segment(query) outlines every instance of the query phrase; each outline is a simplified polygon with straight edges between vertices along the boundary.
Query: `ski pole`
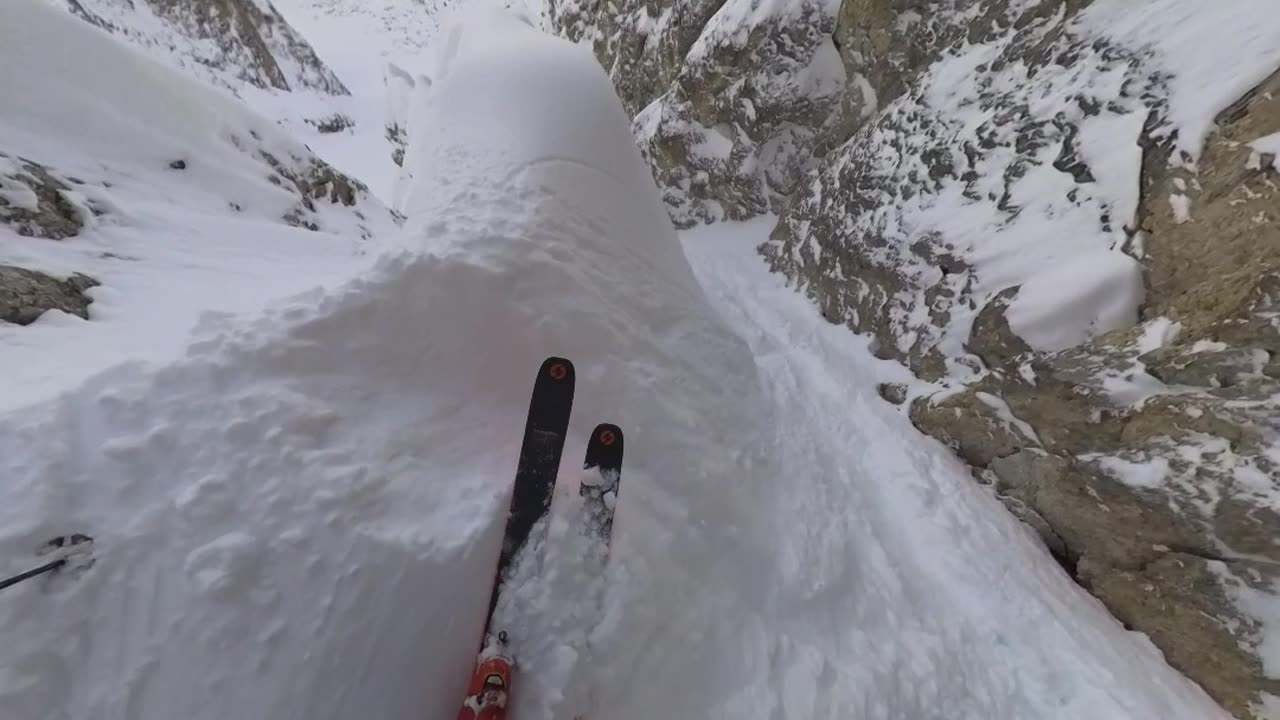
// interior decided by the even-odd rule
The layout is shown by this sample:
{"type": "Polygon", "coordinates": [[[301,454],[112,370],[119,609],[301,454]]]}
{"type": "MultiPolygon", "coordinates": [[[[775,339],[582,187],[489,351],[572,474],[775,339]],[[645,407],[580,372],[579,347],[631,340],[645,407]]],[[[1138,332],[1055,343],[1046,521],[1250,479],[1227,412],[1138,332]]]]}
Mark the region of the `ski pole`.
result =
{"type": "Polygon", "coordinates": [[[67,558],[61,558],[36,568],[5,579],[0,581],[0,589],[3,589],[40,575],[44,573],[52,571],[64,566],[67,562],[67,558]]]}
{"type": "Polygon", "coordinates": [[[95,560],[92,555],[93,538],[80,532],[67,536],[58,536],[43,544],[37,551],[38,555],[57,554],[55,558],[40,566],[5,579],[0,580],[0,590],[7,588],[43,574],[57,571],[66,567],[73,571],[85,571],[94,564],[95,560]]]}

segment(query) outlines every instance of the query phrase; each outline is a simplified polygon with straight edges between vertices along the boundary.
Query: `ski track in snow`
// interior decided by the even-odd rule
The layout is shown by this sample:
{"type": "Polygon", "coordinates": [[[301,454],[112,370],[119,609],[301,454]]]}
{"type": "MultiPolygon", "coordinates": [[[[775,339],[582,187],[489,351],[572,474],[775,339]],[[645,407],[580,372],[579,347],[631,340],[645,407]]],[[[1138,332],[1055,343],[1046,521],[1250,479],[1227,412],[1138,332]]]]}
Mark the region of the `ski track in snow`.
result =
{"type": "Polygon", "coordinates": [[[578,367],[578,392],[544,553],[499,609],[520,627],[514,720],[701,718],[940,720],[1226,717],[1201,691],[1169,668],[1145,638],[1126,632],[1064,574],[1023,528],[972,482],[966,469],[874,394],[873,379],[886,371],[845,329],[827,324],[753,253],[770,220],[698,230],[678,241],[609,83],[587,50],[539,35],[514,20],[488,18],[463,35],[448,74],[420,99],[423,142],[403,239],[354,280],[275,303],[257,319],[208,317],[182,359],[159,369],[125,364],[96,375],[50,402],[1,415],[0,557],[21,559],[51,534],[86,530],[97,538],[98,565],[73,583],[56,577],[11,589],[0,602],[0,708],[18,718],[129,720],[244,718],[453,718],[481,627],[533,371],[547,354],[568,355],[578,367]],[[598,420],[618,422],[628,433],[611,564],[603,575],[582,558],[570,529],[586,435],[598,420]]]}

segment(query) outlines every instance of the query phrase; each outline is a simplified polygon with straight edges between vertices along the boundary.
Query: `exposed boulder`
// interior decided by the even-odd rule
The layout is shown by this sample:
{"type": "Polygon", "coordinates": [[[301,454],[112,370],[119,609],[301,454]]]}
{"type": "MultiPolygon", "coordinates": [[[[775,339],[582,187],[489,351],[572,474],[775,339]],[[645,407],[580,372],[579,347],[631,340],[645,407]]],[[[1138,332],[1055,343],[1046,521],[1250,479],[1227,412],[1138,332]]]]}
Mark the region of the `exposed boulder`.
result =
{"type": "Polygon", "coordinates": [[[88,319],[88,307],[93,300],[83,293],[89,288],[99,285],[98,281],[84,274],[76,273],[67,278],[60,279],[41,272],[9,265],[0,265],[0,321],[21,325],[33,324],[46,310],[55,309],[88,319]]]}

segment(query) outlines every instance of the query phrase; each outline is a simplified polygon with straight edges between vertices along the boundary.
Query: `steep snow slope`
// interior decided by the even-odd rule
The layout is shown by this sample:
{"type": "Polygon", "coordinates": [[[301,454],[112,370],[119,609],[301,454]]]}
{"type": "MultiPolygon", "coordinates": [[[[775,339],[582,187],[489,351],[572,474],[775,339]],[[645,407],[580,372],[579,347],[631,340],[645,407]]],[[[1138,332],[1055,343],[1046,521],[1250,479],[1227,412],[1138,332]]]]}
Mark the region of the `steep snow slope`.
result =
{"type": "Polygon", "coordinates": [[[12,229],[0,223],[0,262],[58,273],[81,271],[103,282],[91,291],[90,323],[54,310],[29,328],[0,324],[0,371],[7,380],[0,407],[11,407],[46,397],[87,373],[127,358],[176,356],[198,312],[254,310],[270,297],[290,294],[346,276],[359,261],[360,239],[396,228],[384,206],[352,187],[352,207],[329,200],[328,193],[345,182],[300,143],[223,92],[205,86],[159,64],[106,33],[38,0],[9,0],[0,4],[0,65],[28,70],[0,74],[0,198],[21,202],[27,188],[5,179],[6,169],[35,162],[66,184],[59,192],[85,226],[78,236],[55,242],[39,238],[18,238],[12,229]],[[295,226],[303,222],[316,226],[316,233],[295,226]]]}
{"type": "Polygon", "coordinates": [[[407,232],[365,274],[330,292],[317,290],[277,304],[259,318],[207,320],[182,360],[157,371],[126,365],[97,375],[53,402],[0,417],[0,449],[10,481],[0,485],[0,557],[17,558],[50,534],[81,529],[98,537],[100,562],[78,582],[35,583],[7,591],[0,604],[0,706],[22,718],[452,718],[476,641],[533,367],[548,353],[566,354],[579,365],[579,392],[543,569],[502,609],[524,620],[515,646],[524,665],[513,718],[771,718],[1215,718],[1222,713],[1077,589],[941,448],[921,445],[916,433],[863,386],[839,379],[879,372],[859,342],[817,318],[762,268],[752,251],[765,226],[724,226],[687,240],[687,262],[607,79],[587,52],[512,21],[486,16],[457,36],[456,53],[421,109],[424,128],[407,232]],[[585,432],[603,418],[628,429],[628,456],[602,621],[583,599],[566,524],[585,432]]]}
{"type": "Polygon", "coordinates": [[[293,26],[299,29],[351,91],[351,97],[338,98],[310,93],[276,93],[247,91],[243,94],[251,104],[283,122],[292,132],[309,137],[307,142],[330,161],[365,180],[378,197],[388,202],[400,170],[391,159],[392,148],[385,136],[389,96],[385,81],[389,67],[419,67],[439,29],[436,6],[448,4],[418,0],[380,0],[376,2],[349,0],[277,0],[274,4],[293,26]],[[354,128],[337,133],[319,134],[306,121],[338,111],[354,122],[354,128]]]}
{"type": "MultiPolygon", "coordinates": [[[[393,144],[387,143],[393,127],[402,134],[407,124],[403,104],[406,91],[432,61],[440,43],[436,42],[442,28],[452,25],[451,18],[468,12],[468,4],[443,0],[274,0],[275,7],[303,34],[351,91],[352,96],[339,98],[311,93],[242,92],[248,101],[299,134],[309,136],[308,143],[336,165],[364,179],[376,195],[399,209],[394,188],[403,171],[392,161],[393,144]],[[337,133],[317,135],[307,122],[336,111],[354,121],[354,128],[337,133]]],[[[502,5],[521,8],[532,18],[540,16],[540,0],[501,0],[502,5]]]]}

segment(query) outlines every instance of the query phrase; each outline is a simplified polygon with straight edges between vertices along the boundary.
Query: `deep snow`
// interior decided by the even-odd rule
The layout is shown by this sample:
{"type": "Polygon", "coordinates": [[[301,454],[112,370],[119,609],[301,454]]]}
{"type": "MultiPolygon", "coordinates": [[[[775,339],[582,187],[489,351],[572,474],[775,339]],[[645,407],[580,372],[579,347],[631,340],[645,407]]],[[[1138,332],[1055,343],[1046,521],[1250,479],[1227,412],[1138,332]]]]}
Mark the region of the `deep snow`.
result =
{"type": "Polygon", "coordinates": [[[341,284],[276,301],[259,315],[204,319],[181,359],[158,368],[127,364],[98,373],[50,401],[0,415],[0,556],[20,563],[47,536],[76,529],[96,535],[99,563],[75,583],[31,583],[0,596],[0,708],[18,718],[453,718],[479,631],[532,372],[547,354],[566,354],[576,362],[580,384],[543,568],[503,610],[522,617],[514,720],[538,718],[948,718],[1225,718],[1197,687],[1170,669],[1144,637],[1126,632],[1066,576],[1023,528],[974,484],[963,467],[874,394],[872,380],[894,371],[766,272],[754,250],[770,220],[701,230],[677,240],[606,76],[586,49],[544,36],[516,20],[484,15],[459,32],[448,67],[419,100],[415,181],[406,193],[410,223],[367,269],[341,284]],[[586,602],[567,527],[586,433],[600,419],[626,429],[628,450],[603,612],[586,602]]]}

